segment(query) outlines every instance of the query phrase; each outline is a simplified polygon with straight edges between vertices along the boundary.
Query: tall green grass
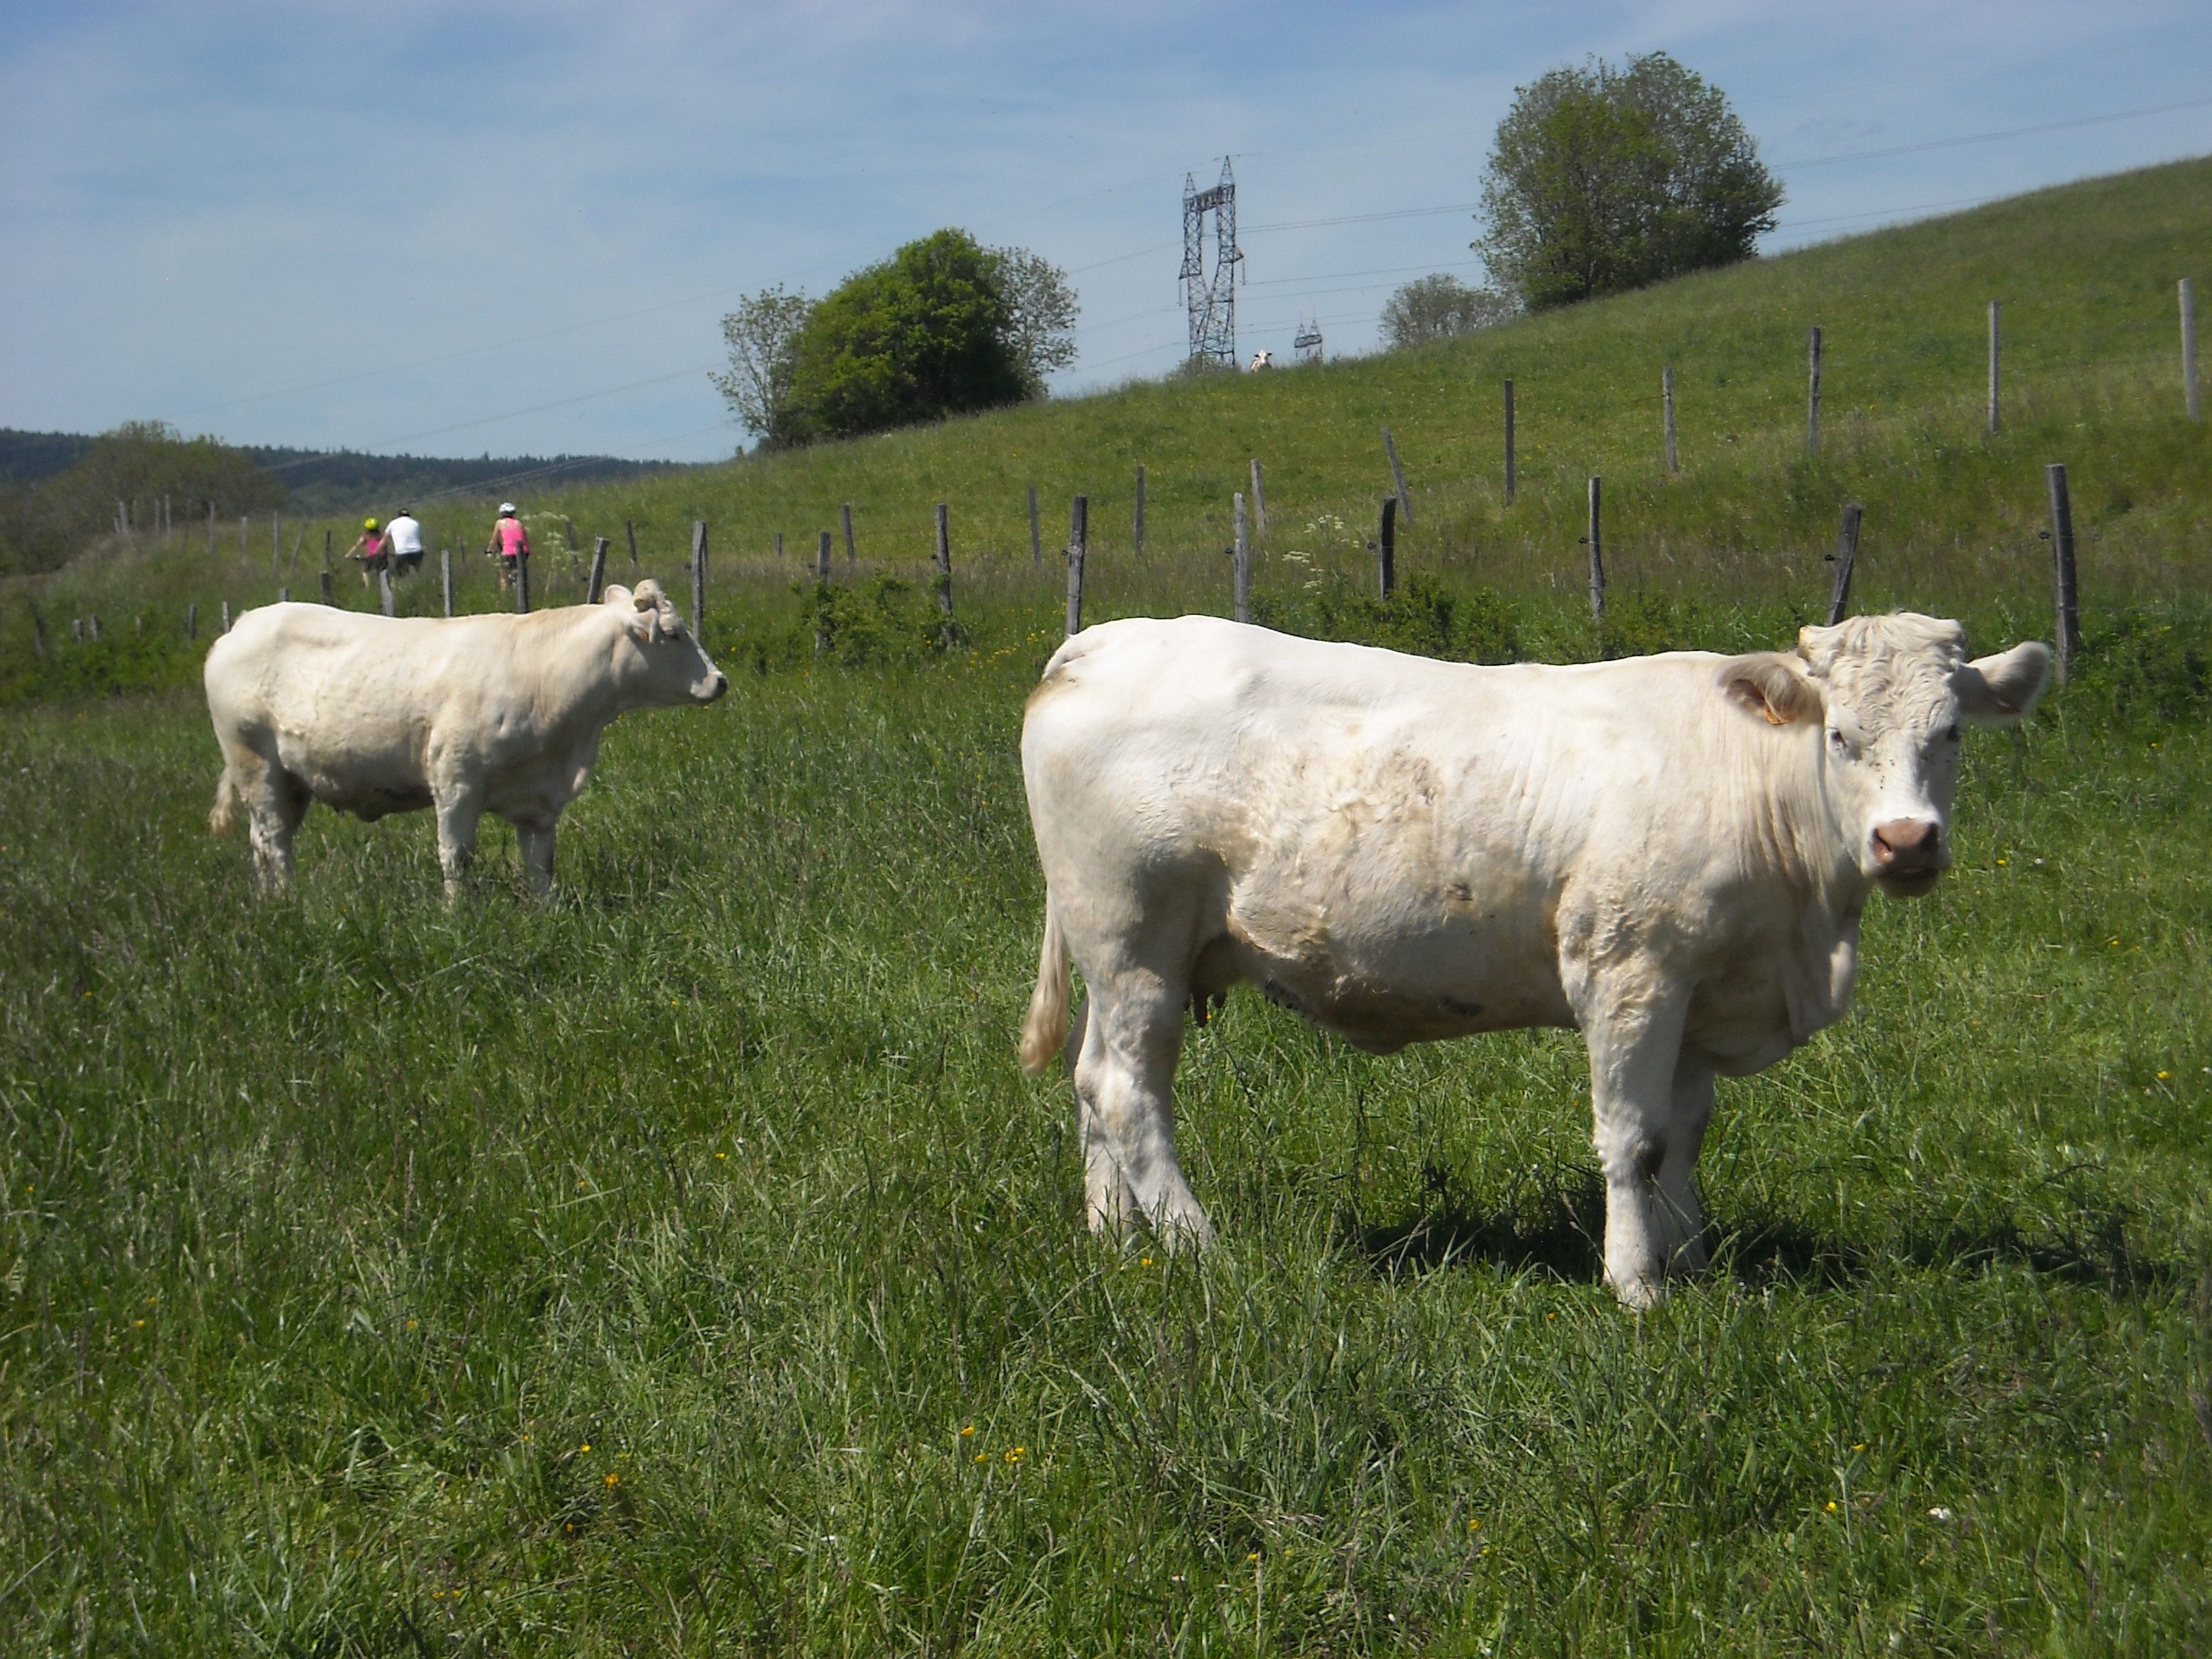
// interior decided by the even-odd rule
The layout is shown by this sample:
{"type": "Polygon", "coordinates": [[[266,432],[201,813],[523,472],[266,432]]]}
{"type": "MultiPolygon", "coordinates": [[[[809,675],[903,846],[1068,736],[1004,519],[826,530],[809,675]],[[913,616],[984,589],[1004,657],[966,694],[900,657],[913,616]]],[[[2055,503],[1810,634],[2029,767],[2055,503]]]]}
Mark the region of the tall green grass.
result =
{"type": "MultiPolygon", "coordinates": [[[[477,892],[442,905],[429,819],[308,819],[295,891],[255,902],[243,845],[205,832],[217,757],[192,690],[70,696],[191,679],[183,606],[266,600],[280,578],[194,545],[108,549],[9,599],[1,622],[0,1009],[0,1648],[12,1653],[2191,1653],[2212,1627],[2212,1024],[2206,1006],[2212,625],[2202,594],[2203,434],[2160,412],[2155,366],[2115,366],[2202,240],[2208,168],[2191,163],[1723,274],[1418,355],[1081,400],[567,501],[584,537],[639,520],[644,571],[677,579],[690,516],[715,526],[708,635],[736,681],[723,703],[621,723],[564,826],[556,898],[531,902],[495,825],[477,892]],[[1254,453],[1270,467],[1258,603],[1278,625],[1468,658],[1776,645],[1825,605],[1832,511],[1846,492],[1869,504],[1859,601],[1960,613],[1983,650],[2048,629],[2039,464],[2074,465],[2091,640],[2077,678],[2021,733],[1970,741],[1950,879],[1930,901],[1873,906],[1856,1012],[1784,1066],[1724,1089],[1704,1170],[1717,1269],[1640,1319],[1601,1290],[1583,1053],[1571,1035],[1529,1032],[1369,1059],[1250,997],[1190,1037],[1180,1085],[1184,1158],[1223,1237],[1202,1261],[1087,1238],[1064,1079],[1024,1080],[1012,1057],[1042,912],[1014,751],[1024,697],[1059,635],[1060,569],[1030,562],[1021,489],[1094,490],[1091,616],[1228,605],[1224,503],[1254,453]],[[1383,420],[1413,467],[1418,516],[1389,606],[1365,598],[1383,420]],[[2025,404],[1997,441],[1976,437],[1980,299],[2003,272],[2025,404]],[[859,504],[863,568],[824,596],[761,548],[859,504]],[[1584,471],[1606,472],[1615,588],[1607,630],[1588,620],[1575,536],[1584,471]],[[921,573],[932,501],[952,500],[963,647],[943,653],[921,573]],[[1795,453],[1799,329],[1828,329],[1832,418],[1822,461],[1795,453]],[[1516,375],[1528,447],[1522,500],[1496,500],[1483,425],[1500,374],[1516,375]],[[1688,472],[1658,476],[1655,420],[1627,401],[1670,358],[1683,371],[1688,472]],[[1113,478],[1149,465],[1155,552],[1115,547],[1113,478]],[[1832,412],[1881,362],[1900,402],[1855,424],[1832,412]],[[99,611],[101,646],[68,645],[67,617],[99,611]]],[[[465,609],[495,602],[487,571],[465,560],[465,609]]],[[[539,586],[577,597],[557,541],[539,586]]]]}

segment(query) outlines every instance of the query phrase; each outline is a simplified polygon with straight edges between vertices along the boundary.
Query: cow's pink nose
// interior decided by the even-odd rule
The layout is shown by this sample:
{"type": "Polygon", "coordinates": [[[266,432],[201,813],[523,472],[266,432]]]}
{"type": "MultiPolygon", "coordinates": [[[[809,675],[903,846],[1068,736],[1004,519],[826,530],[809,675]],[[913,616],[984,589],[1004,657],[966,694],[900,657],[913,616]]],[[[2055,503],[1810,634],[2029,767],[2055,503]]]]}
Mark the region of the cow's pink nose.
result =
{"type": "Polygon", "coordinates": [[[1875,826],[1870,840],[1876,860],[1888,872],[1939,870],[1945,864],[1941,824],[1929,820],[1897,820],[1875,826]]]}

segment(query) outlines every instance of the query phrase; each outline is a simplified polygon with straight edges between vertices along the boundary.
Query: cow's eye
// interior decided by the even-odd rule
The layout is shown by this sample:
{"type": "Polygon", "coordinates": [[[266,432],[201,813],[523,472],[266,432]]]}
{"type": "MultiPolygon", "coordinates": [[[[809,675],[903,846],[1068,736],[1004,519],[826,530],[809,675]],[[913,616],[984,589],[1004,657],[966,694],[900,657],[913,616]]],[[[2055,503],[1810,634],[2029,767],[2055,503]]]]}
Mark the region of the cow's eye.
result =
{"type": "Polygon", "coordinates": [[[1830,744],[1839,753],[1847,750],[1848,744],[1844,735],[1839,729],[1832,727],[1827,733],[1830,744]]]}

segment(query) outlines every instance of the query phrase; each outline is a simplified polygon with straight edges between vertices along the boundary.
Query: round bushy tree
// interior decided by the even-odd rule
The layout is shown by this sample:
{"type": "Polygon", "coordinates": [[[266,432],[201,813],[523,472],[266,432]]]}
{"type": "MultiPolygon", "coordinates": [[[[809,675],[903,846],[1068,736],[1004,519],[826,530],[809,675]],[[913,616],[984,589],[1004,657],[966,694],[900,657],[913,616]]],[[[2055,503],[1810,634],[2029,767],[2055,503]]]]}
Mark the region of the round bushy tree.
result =
{"type": "Polygon", "coordinates": [[[1017,403],[1030,392],[1030,380],[1014,341],[1013,319],[998,279],[997,260],[963,230],[945,229],[899,248],[890,259],[858,272],[812,307],[794,343],[787,397],[794,439],[851,436],[1017,403]]]}
{"type": "Polygon", "coordinates": [[[1651,53],[1618,68],[1600,61],[1553,70],[1522,89],[1498,129],[1483,190],[1486,234],[1475,243],[1497,281],[1533,311],[1568,304],[1751,257],[1758,235],[1773,228],[1784,192],[1723,93],[1665,53],[1651,53]]]}

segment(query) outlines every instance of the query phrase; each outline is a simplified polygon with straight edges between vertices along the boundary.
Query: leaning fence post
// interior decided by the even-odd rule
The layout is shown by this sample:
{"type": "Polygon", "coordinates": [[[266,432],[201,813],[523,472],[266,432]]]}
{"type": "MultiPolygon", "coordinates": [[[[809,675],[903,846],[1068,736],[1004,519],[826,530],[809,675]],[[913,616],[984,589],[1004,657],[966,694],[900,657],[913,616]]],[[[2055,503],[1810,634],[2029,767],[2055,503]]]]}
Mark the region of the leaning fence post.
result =
{"type": "Polygon", "coordinates": [[[1587,532],[1584,540],[1589,549],[1589,566],[1590,602],[1594,623],[1601,629],[1605,620],[1606,601],[1606,580],[1601,556],[1601,478],[1596,475],[1589,478],[1587,532]]]}
{"type": "Polygon", "coordinates": [[[1032,549],[1033,563],[1041,568],[1041,536],[1037,492],[1034,483],[1028,486],[1027,499],[1030,533],[1032,549]]]}
{"type": "Polygon", "coordinates": [[[1395,520],[1399,505],[1398,499],[1394,495],[1385,497],[1382,502],[1377,545],[1379,591],[1381,599],[1388,602],[1395,588],[1395,520]]]}
{"type": "Polygon", "coordinates": [[[449,618],[453,615],[453,580],[451,544],[441,546],[441,568],[442,606],[444,616],[449,618]]]}
{"type": "Polygon", "coordinates": [[[831,574],[832,532],[826,530],[820,532],[815,570],[817,583],[827,584],[831,574]]]}
{"type": "Polygon", "coordinates": [[[1837,550],[1833,557],[1836,568],[1826,623],[1832,627],[1843,621],[1847,612],[1859,540],[1863,507],[1858,502],[1850,502],[1843,507],[1837,550]]]}
{"type": "Polygon", "coordinates": [[[1413,515],[1402,469],[1389,429],[1386,427],[1382,430],[1382,437],[1401,514],[1409,525],[1413,521],[1413,515]]]}
{"type": "MultiPolygon", "coordinates": [[[[1145,551],[1146,471],[1145,465],[1140,465],[1136,468],[1133,523],[1133,551],[1141,556],[1145,551]]],[[[1032,491],[1032,523],[1034,537],[1034,495],[1032,491]]]]}
{"type": "Polygon", "coordinates": [[[1668,474],[1679,473],[1674,370],[1670,364],[1662,368],[1662,395],[1665,464],[1668,474]]]}
{"type": "Polygon", "coordinates": [[[1811,326],[1808,336],[1808,394],[1807,441],[1808,453],[1817,456],[1820,447],[1820,415],[1821,391],[1822,351],[1822,330],[1818,325],[1811,326]]]}
{"type": "Polygon", "coordinates": [[[396,615],[394,590],[387,557],[386,566],[379,571],[380,604],[382,614],[388,618],[396,615]]]}
{"type": "Polygon", "coordinates": [[[2179,285],[2181,330],[2182,362],[2187,416],[2193,420],[2201,418],[2202,406],[2197,359],[2196,319],[2191,281],[2183,277],[2179,285]]]}
{"type": "Polygon", "coordinates": [[[605,536],[595,536],[592,559],[588,580],[587,604],[599,604],[603,597],[608,551],[611,541],[605,536]]]}
{"type": "Polygon", "coordinates": [[[708,538],[707,520],[694,520],[691,559],[692,618],[695,634],[703,645],[705,635],[705,617],[708,557],[708,538]]]}
{"type": "Polygon", "coordinates": [[[852,505],[848,502],[841,505],[840,512],[848,574],[856,572],[857,560],[852,505]]]}
{"type": "Polygon", "coordinates": [[[1504,382],[1504,500],[1510,504],[1516,497],[1516,467],[1515,390],[1513,379],[1506,378],[1504,382]]]}
{"type": "Polygon", "coordinates": [[[530,556],[526,550],[514,560],[515,567],[516,607],[519,614],[528,615],[531,610],[529,580],[530,556]]]}
{"type": "Polygon", "coordinates": [[[952,649],[956,636],[951,586],[951,568],[949,528],[949,506],[939,502],[935,507],[935,561],[938,574],[934,584],[942,616],[940,629],[940,647],[948,652],[952,649]]]}
{"type": "Polygon", "coordinates": [[[2046,466],[2046,479],[2053,542],[2057,634],[2057,674],[2059,684],[2065,684],[2080,647],[2080,635],[2075,542],[2065,465],[2053,462],[2046,466]]]}
{"type": "Polygon", "coordinates": [[[641,567],[635,528],[632,521],[627,519],[623,521],[633,572],[633,586],[638,578],[641,567]]]}
{"type": "Polygon", "coordinates": [[[1087,495],[1077,495],[1072,499],[1066,604],[1066,632],[1070,637],[1080,630],[1085,557],[1087,550],[1087,495]]]}
{"type": "Polygon", "coordinates": [[[1250,550],[1245,497],[1241,492],[1233,495],[1235,540],[1232,553],[1234,619],[1239,623],[1248,623],[1251,621],[1249,601],[1250,579],[1250,550]]]}
{"type": "Polygon", "coordinates": [[[1999,433],[2001,422],[2001,307],[1999,301],[1988,301],[1987,318],[1988,347],[1986,430],[1991,436],[1999,433]]]}
{"type": "Polygon", "coordinates": [[[1262,468],[1260,460],[1255,458],[1250,460],[1250,470],[1253,520],[1252,529],[1255,538],[1264,538],[1267,532],[1267,519],[1262,468]]]}
{"type": "Polygon", "coordinates": [[[188,642],[194,642],[197,639],[198,615],[198,605],[195,602],[189,605],[187,610],[187,635],[188,642]]]}
{"type": "Polygon", "coordinates": [[[319,573],[319,591],[321,604],[335,606],[335,597],[333,573],[327,568],[319,573]]]}
{"type": "Polygon", "coordinates": [[[785,532],[779,530],[775,534],[775,557],[779,565],[785,556],[785,532]]]}

